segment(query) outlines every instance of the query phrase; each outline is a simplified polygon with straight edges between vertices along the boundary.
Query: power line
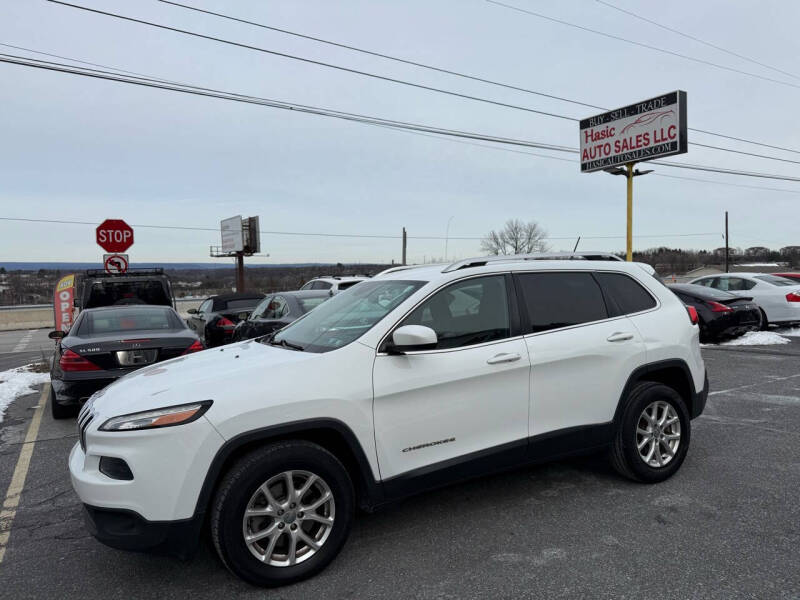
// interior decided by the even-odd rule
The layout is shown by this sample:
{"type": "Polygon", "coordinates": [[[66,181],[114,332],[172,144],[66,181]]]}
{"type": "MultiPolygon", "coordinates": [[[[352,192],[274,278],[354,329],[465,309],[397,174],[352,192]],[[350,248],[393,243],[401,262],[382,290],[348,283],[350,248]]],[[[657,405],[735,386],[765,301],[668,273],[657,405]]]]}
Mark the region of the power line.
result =
{"type": "Polygon", "coordinates": [[[705,65],[786,86],[800,89],[800,85],[772,78],[727,66],[654,46],[576,24],[546,15],[494,0],[484,0],[488,3],[523,13],[542,19],[577,29],[614,40],[620,41],[640,47],[705,65]]]}
{"type": "MultiPolygon", "coordinates": [[[[344,234],[337,233],[307,232],[267,231],[263,230],[259,233],[266,235],[274,235],[320,237],[381,239],[398,240],[402,239],[402,235],[344,234]]],[[[96,226],[100,223],[85,221],[23,218],[12,217],[0,217],[0,221],[58,224],[81,225],[96,226]]],[[[219,232],[218,228],[140,224],[132,224],[131,227],[173,230],[219,232]]],[[[705,232],[701,233],[659,234],[638,235],[633,237],[645,238],[700,237],[717,236],[720,232],[705,232]]],[[[482,236],[467,237],[463,236],[407,236],[408,239],[427,240],[461,240],[472,241],[483,240],[482,236]]],[[[622,239],[626,236],[589,236],[581,235],[582,239],[622,239]]],[[[563,236],[542,238],[549,240],[574,240],[576,236],[563,236]]]]}
{"type": "MultiPolygon", "coordinates": [[[[402,130],[394,128],[389,128],[403,133],[412,134],[444,141],[494,150],[525,155],[554,160],[575,164],[573,159],[509,148],[455,139],[446,138],[441,136],[413,131],[402,130]]],[[[671,175],[660,173],[652,173],[655,176],[690,181],[715,184],[733,187],[794,194],[800,194],[800,190],[789,190],[785,189],[732,183],[713,180],[680,176],[671,175]]]]}
{"type": "MultiPolygon", "coordinates": [[[[157,0],[166,4],[209,15],[300,38],[404,64],[470,80],[543,97],[581,106],[605,111],[610,110],[608,108],[531,89],[453,70],[387,54],[288,30],[241,18],[179,3],[169,0],[157,0]]],[[[800,154],[800,150],[793,149],[713,132],[690,127],[689,130],[704,134],[733,140],[774,149],[800,154]]]]}
{"type": "Polygon", "coordinates": [[[48,0],[49,2],[89,12],[169,31],[254,51],[318,66],[328,68],[401,85],[488,104],[571,121],[579,121],[579,119],[559,114],[507,103],[408,81],[308,58],[268,49],[218,37],[212,36],[131,17],[56,0],[48,0]]]}
{"type": "Polygon", "coordinates": [[[795,79],[800,79],[797,75],[772,66],[732,51],[699,38],[662,24],[620,7],[603,0],[597,0],[595,1],[610,8],[656,26],[663,29],[730,55],[749,62],[791,77],[795,79]]]}
{"type": "MultiPolygon", "coordinates": [[[[122,15],[91,8],[58,0],[47,0],[53,3],[135,23],[237,47],[328,68],[423,90],[493,105],[575,122],[579,119],[565,115],[498,101],[435,87],[377,74],[272,50],[223,38],[203,34],[122,15]]],[[[776,161],[799,164],[800,162],[788,159],[701,144],[694,144],[699,146],[776,161]]]]}
{"type": "MultiPolygon", "coordinates": [[[[577,154],[579,149],[563,146],[487,135],[380,118],[286,102],[236,94],[181,84],[173,84],[160,80],[129,76],[27,58],[0,54],[0,62],[82,76],[178,92],[222,99],[341,119],[364,124],[426,132],[442,135],[519,146],[536,148],[577,154]]],[[[651,163],[674,168],[680,168],[771,179],[800,182],[800,178],[781,175],[756,172],[742,171],[711,166],[661,161],[651,161],[651,163]]]]}

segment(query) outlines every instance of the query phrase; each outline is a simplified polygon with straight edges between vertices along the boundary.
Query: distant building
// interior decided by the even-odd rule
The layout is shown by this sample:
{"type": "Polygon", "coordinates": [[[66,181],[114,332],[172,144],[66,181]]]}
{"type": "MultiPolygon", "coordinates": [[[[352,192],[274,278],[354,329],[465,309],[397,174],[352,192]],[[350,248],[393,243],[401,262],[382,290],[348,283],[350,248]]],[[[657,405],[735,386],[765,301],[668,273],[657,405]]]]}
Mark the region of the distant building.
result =
{"type": "Polygon", "coordinates": [[[765,256],[770,253],[770,249],[766,247],[758,246],[753,246],[755,247],[750,247],[745,250],[745,256],[753,257],[756,256],[765,256]]]}
{"type": "Polygon", "coordinates": [[[781,256],[785,256],[800,255],[800,246],[787,246],[780,249],[781,256]]]}

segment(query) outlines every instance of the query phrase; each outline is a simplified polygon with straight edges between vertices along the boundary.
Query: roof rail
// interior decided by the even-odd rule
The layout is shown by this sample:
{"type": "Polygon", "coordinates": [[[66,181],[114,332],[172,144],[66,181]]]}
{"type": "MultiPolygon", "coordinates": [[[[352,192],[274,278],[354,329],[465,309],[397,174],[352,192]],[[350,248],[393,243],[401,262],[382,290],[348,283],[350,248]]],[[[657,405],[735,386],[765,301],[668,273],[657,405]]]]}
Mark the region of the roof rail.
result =
{"type": "Polygon", "coordinates": [[[455,271],[460,269],[484,266],[489,263],[502,262],[512,262],[538,260],[584,260],[607,261],[622,261],[623,259],[616,255],[610,252],[584,251],[577,252],[562,252],[540,253],[509,255],[501,255],[470,258],[455,262],[447,266],[442,272],[445,273],[455,271]]]}
{"type": "Polygon", "coordinates": [[[371,277],[378,277],[382,275],[413,269],[437,266],[447,265],[447,263],[428,263],[425,264],[402,265],[388,268],[376,274],[371,277]]]}

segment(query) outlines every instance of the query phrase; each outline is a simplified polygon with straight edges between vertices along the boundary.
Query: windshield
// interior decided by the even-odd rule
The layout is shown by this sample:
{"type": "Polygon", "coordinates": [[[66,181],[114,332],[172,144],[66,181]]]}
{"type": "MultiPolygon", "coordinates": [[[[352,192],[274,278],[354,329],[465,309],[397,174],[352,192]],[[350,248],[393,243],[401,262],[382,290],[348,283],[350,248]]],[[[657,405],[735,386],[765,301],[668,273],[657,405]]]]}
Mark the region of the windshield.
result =
{"type": "Polygon", "coordinates": [[[776,286],[796,286],[797,283],[789,279],[777,276],[771,275],[759,275],[754,277],[755,278],[766,282],[776,286]]]}
{"type": "Polygon", "coordinates": [[[281,344],[311,352],[322,353],[342,347],[355,340],[370,329],[412,294],[423,286],[426,282],[389,280],[363,282],[345,294],[336,295],[282,330],[272,338],[267,338],[271,344],[281,344]]]}

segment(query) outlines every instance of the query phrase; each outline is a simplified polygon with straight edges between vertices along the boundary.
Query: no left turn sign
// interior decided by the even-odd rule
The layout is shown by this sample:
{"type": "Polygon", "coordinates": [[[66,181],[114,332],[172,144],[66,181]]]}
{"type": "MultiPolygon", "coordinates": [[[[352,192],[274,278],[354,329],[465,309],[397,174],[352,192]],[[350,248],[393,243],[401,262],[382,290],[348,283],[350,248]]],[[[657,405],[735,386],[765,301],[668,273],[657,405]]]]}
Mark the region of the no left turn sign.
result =
{"type": "Polygon", "coordinates": [[[127,272],[129,263],[128,256],[127,254],[104,254],[104,271],[110,274],[123,274],[127,272]]]}

